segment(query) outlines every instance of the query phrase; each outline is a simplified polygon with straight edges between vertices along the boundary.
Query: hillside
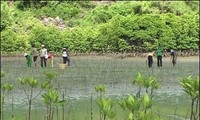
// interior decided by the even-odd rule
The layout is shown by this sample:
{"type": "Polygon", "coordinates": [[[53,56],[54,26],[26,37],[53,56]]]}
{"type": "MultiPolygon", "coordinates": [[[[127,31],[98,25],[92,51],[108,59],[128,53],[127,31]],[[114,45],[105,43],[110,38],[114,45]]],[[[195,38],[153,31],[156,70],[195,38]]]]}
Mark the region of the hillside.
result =
{"type": "Polygon", "coordinates": [[[172,2],[166,1],[164,2],[160,1],[136,1],[132,2],[124,1],[107,2],[87,1],[79,1],[75,2],[71,1],[64,2],[58,1],[40,1],[36,2],[32,1],[27,2],[25,1],[13,1],[11,2],[1,2],[1,51],[6,53],[13,52],[26,51],[30,49],[31,44],[35,44],[39,48],[41,44],[45,44],[48,50],[58,52],[65,46],[67,46],[71,52],[135,52],[133,51],[141,52],[150,51],[156,49],[159,44],[165,49],[173,48],[179,50],[194,50],[198,49],[199,39],[198,33],[199,29],[199,1],[191,1],[187,2],[183,1],[176,1],[172,2]]]}

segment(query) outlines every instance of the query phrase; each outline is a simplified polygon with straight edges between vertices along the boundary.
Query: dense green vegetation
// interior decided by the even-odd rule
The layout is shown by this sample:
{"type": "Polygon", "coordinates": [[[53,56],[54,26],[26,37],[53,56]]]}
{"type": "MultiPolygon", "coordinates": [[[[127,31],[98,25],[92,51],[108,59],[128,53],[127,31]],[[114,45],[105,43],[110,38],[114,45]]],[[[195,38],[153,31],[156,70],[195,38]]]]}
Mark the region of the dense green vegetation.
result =
{"type": "Polygon", "coordinates": [[[198,49],[199,39],[198,33],[199,29],[199,2],[197,1],[140,1],[135,2],[123,1],[117,1],[110,3],[102,4],[92,1],[39,1],[27,1],[1,2],[1,52],[7,52],[28,51],[33,42],[38,48],[42,44],[46,45],[48,50],[59,52],[63,46],[67,46],[71,52],[122,52],[145,51],[156,49],[159,43],[165,49],[173,48],[179,50],[187,50],[189,49],[194,50],[198,49]],[[42,21],[43,16],[54,18],[58,17],[63,19],[66,24],[65,29],[59,29],[57,25],[45,25],[42,21]]]}

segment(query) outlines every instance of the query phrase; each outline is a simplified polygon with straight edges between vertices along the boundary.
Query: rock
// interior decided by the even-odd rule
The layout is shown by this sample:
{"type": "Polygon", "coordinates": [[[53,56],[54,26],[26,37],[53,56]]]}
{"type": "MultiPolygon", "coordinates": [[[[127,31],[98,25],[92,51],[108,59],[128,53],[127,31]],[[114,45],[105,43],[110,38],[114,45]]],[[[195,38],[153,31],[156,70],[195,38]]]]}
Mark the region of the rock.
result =
{"type": "Polygon", "coordinates": [[[66,22],[62,19],[58,17],[60,16],[58,16],[55,18],[48,17],[44,16],[42,16],[38,18],[44,23],[42,24],[49,25],[55,25],[58,29],[63,30],[66,28],[66,22]]]}
{"type": "Polygon", "coordinates": [[[58,15],[55,19],[55,20],[59,21],[60,19],[58,15]]]}

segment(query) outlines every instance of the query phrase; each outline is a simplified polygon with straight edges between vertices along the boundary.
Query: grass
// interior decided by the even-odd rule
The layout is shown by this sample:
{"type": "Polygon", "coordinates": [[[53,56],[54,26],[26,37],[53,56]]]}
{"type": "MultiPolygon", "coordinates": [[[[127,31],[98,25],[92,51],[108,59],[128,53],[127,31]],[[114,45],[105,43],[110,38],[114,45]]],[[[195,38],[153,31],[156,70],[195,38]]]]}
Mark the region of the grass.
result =
{"type": "MultiPolygon", "coordinates": [[[[169,59],[170,58],[163,58],[163,68],[156,68],[155,62],[153,68],[149,69],[145,63],[146,59],[142,58],[135,58],[117,59],[106,57],[98,56],[100,57],[92,56],[87,57],[71,57],[71,67],[64,70],[60,70],[56,64],[61,62],[61,58],[55,58],[55,62],[54,68],[49,67],[45,68],[29,68],[26,66],[26,62],[25,58],[21,57],[2,57],[1,59],[2,71],[6,72],[5,76],[2,80],[2,84],[7,82],[14,84],[14,90],[11,94],[14,98],[14,114],[18,120],[25,120],[27,111],[27,104],[28,104],[20,86],[20,85],[16,79],[19,77],[35,76],[41,82],[45,79],[42,73],[47,70],[54,71],[58,73],[54,81],[54,87],[58,89],[62,93],[64,92],[66,99],[70,101],[68,105],[65,108],[65,116],[66,120],[90,120],[91,115],[90,114],[91,105],[90,100],[91,94],[93,95],[93,99],[95,99],[97,95],[94,89],[94,85],[102,84],[106,86],[106,96],[111,97],[116,100],[131,93],[134,94],[136,93],[136,87],[132,86],[130,81],[132,80],[139,71],[146,75],[153,75],[157,77],[160,83],[160,87],[157,91],[157,93],[154,98],[154,102],[152,110],[154,113],[160,115],[163,120],[179,120],[174,115],[184,118],[189,117],[187,114],[190,108],[190,103],[189,98],[182,90],[179,84],[179,77],[185,77],[189,75],[199,76],[199,65],[198,58],[179,58],[176,66],[173,68],[169,59]]],[[[42,101],[40,95],[33,105],[33,109],[32,114],[33,120],[43,120],[45,112],[45,107],[42,101]]],[[[115,109],[117,113],[116,120],[123,120],[128,113],[122,110],[116,102],[115,104],[115,109]]],[[[5,113],[6,120],[10,119],[11,115],[11,98],[6,97],[5,100],[6,101],[5,108],[6,108],[5,113]]],[[[93,119],[95,120],[99,119],[99,112],[96,105],[95,101],[93,101],[93,119]]],[[[56,113],[55,112],[54,120],[57,120],[56,113]]],[[[61,120],[61,115],[59,115],[58,120],[61,120]]],[[[59,110],[59,114],[62,113],[60,108],[59,110]]],[[[38,63],[39,65],[39,58],[38,63]]]]}

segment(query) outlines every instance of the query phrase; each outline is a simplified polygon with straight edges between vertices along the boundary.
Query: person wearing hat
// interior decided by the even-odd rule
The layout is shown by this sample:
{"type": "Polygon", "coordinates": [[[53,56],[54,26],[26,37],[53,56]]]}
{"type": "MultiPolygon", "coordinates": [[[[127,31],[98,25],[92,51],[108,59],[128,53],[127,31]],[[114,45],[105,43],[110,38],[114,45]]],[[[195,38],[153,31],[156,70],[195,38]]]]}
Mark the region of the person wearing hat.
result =
{"type": "Polygon", "coordinates": [[[27,66],[30,67],[32,67],[32,55],[28,55],[26,52],[24,55],[24,57],[26,57],[27,62],[27,66]]]}
{"type": "Polygon", "coordinates": [[[65,63],[68,62],[68,66],[70,66],[70,61],[68,52],[67,48],[64,47],[62,53],[63,60],[63,64],[67,64],[65,63]]]}
{"type": "Polygon", "coordinates": [[[148,67],[151,68],[153,63],[153,56],[154,52],[151,52],[147,54],[147,57],[148,67]]]}
{"type": "Polygon", "coordinates": [[[46,63],[48,56],[47,58],[45,57],[49,55],[47,55],[47,50],[44,45],[40,46],[42,47],[40,51],[40,53],[41,65],[42,69],[43,67],[47,67],[46,66],[47,63],[46,63]]]}

